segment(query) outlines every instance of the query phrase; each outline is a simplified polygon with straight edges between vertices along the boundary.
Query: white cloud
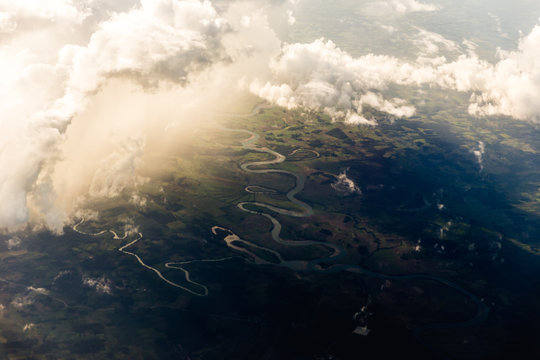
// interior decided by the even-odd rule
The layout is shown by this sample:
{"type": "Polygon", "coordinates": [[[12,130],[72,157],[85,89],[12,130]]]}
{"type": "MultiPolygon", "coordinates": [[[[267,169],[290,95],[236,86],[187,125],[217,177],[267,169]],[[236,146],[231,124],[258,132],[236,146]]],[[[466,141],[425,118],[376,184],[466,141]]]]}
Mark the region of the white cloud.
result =
{"type": "Polygon", "coordinates": [[[353,180],[348,177],[346,171],[342,171],[337,177],[337,181],[331,185],[332,187],[339,195],[344,196],[355,194],[360,194],[362,193],[359,187],[355,184],[353,180]]]}
{"type": "Polygon", "coordinates": [[[12,300],[11,305],[15,307],[16,309],[20,310],[33,304],[34,304],[35,300],[33,296],[29,295],[25,295],[21,296],[18,296],[12,300]]]}
{"type": "Polygon", "coordinates": [[[16,236],[12,238],[11,238],[6,241],[6,243],[8,250],[16,249],[16,248],[20,247],[20,246],[22,242],[20,238],[16,236]]]}
{"type": "Polygon", "coordinates": [[[355,113],[347,113],[345,117],[344,121],[346,124],[353,125],[363,125],[376,126],[377,124],[376,120],[371,119],[367,119],[363,116],[355,113]]]}
{"type": "Polygon", "coordinates": [[[429,12],[438,10],[440,8],[437,6],[432,4],[420,2],[415,0],[388,0],[386,1],[378,1],[369,3],[363,8],[363,12],[369,15],[375,16],[396,15],[400,15],[412,12],[429,12]]]}
{"type": "Polygon", "coordinates": [[[70,270],[62,270],[55,276],[52,283],[55,284],[57,280],[61,279],[63,277],[68,275],[72,273],[72,271],[70,270]]]}
{"type": "Polygon", "coordinates": [[[509,38],[508,34],[503,31],[501,25],[501,21],[500,17],[490,12],[489,11],[488,15],[495,23],[497,32],[503,37],[509,39],[509,38]]]}
{"type": "Polygon", "coordinates": [[[31,286],[27,288],[27,290],[36,294],[44,295],[48,295],[49,293],[49,291],[47,289],[43,288],[36,288],[31,286]]]}
{"type": "Polygon", "coordinates": [[[368,105],[378,110],[397,116],[411,116],[414,112],[414,107],[407,105],[401,98],[386,99],[370,90],[383,90],[392,82],[407,82],[415,75],[412,67],[406,64],[401,64],[395,57],[368,55],[358,58],[354,58],[338,48],[333,42],[320,39],[308,44],[288,44],[283,47],[281,55],[270,64],[274,77],[265,83],[260,80],[254,81],[250,87],[252,92],[269,101],[288,108],[302,107],[313,110],[322,110],[336,118],[345,118],[348,123],[359,123],[363,122],[374,124],[372,119],[364,119],[360,115],[364,106],[368,105]]]}
{"type": "Polygon", "coordinates": [[[11,305],[17,309],[21,310],[29,306],[34,304],[39,296],[49,296],[49,291],[44,288],[36,288],[31,286],[26,288],[26,292],[17,296],[11,301],[11,305]]]}
{"type": "Polygon", "coordinates": [[[474,155],[475,156],[480,169],[480,171],[482,171],[484,167],[483,164],[483,156],[485,153],[485,144],[481,141],[479,141],[478,144],[478,148],[472,151],[474,155]]]}
{"type": "Polygon", "coordinates": [[[129,202],[139,208],[144,208],[147,206],[148,200],[147,198],[142,195],[134,192],[130,198],[129,202]]]}
{"type": "Polygon", "coordinates": [[[244,16],[242,16],[241,21],[242,26],[248,28],[250,27],[251,23],[251,17],[246,15],[244,16]]]}
{"type": "Polygon", "coordinates": [[[129,140],[121,144],[121,148],[111,154],[106,158],[102,160],[92,179],[89,190],[89,195],[96,197],[113,197],[118,195],[129,185],[133,186],[138,180],[135,172],[136,164],[140,159],[143,154],[143,142],[139,139],[127,139],[129,140]]]}
{"type": "Polygon", "coordinates": [[[4,205],[0,210],[0,227],[12,228],[26,223],[32,215],[56,231],[61,231],[66,215],[57,206],[53,174],[60,155],[60,147],[65,139],[65,133],[73,118],[85,109],[91,96],[114,77],[124,77],[146,85],[156,86],[162,81],[183,84],[187,83],[191,74],[195,74],[224,57],[221,44],[221,36],[228,31],[225,21],[220,18],[210,3],[193,0],[143,0],[140,5],[126,12],[113,13],[111,17],[103,21],[90,19],[92,32],[81,22],[93,13],[69,0],[15,1],[0,0],[0,14],[0,22],[3,31],[13,31],[19,20],[35,17],[52,21],[46,25],[37,23],[36,29],[22,29],[0,49],[0,75],[3,80],[0,86],[0,96],[5,100],[0,107],[0,124],[3,130],[0,139],[0,200],[4,205]],[[66,31],[65,22],[72,22],[71,33],[66,31]],[[42,41],[42,37],[51,38],[51,43],[42,41]]]}
{"type": "Polygon", "coordinates": [[[86,17],[90,15],[87,9],[78,7],[72,0],[19,0],[15,1],[7,0],[0,0],[0,11],[5,11],[11,14],[15,17],[20,17],[39,18],[48,20],[67,19],[71,21],[80,22],[86,17]]]}
{"type": "Polygon", "coordinates": [[[293,25],[296,23],[296,17],[295,19],[293,10],[290,10],[290,9],[286,11],[287,16],[287,20],[288,24],[292,26],[293,25]]]}
{"type": "Polygon", "coordinates": [[[494,65],[480,59],[475,55],[462,56],[455,61],[447,64],[441,65],[438,70],[441,76],[440,85],[461,91],[472,92],[471,101],[469,108],[470,113],[477,116],[506,115],[518,119],[540,122],[540,104],[538,100],[540,96],[540,67],[537,62],[540,57],[540,26],[536,25],[528,35],[522,38],[516,51],[506,52],[500,51],[500,60],[494,65]]]}
{"type": "Polygon", "coordinates": [[[32,330],[35,326],[35,324],[33,323],[26,323],[23,328],[23,332],[26,332],[32,330]]]}
{"type": "Polygon", "coordinates": [[[92,278],[87,276],[83,276],[82,281],[84,286],[90,287],[94,289],[99,293],[105,294],[112,295],[112,285],[111,281],[103,276],[102,276],[98,278],[92,278]]]}
{"type": "Polygon", "coordinates": [[[15,31],[17,27],[17,23],[8,12],[0,12],[0,34],[5,33],[9,33],[15,31]]]}
{"type": "Polygon", "coordinates": [[[273,103],[288,108],[302,107],[313,110],[322,110],[337,118],[342,118],[351,123],[372,123],[373,119],[365,119],[362,115],[363,106],[368,105],[378,110],[399,117],[408,117],[415,113],[415,108],[401,99],[387,99],[382,95],[390,84],[413,86],[427,85],[471,93],[469,113],[476,116],[505,115],[518,119],[536,122],[540,122],[540,65],[540,26],[536,26],[529,34],[521,39],[517,50],[509,52],[499,51],[500,60],[495,65],[481,59],[474,53],[474,43],[466,42],[467,54],[462,54],[453,62],[437,54],[441,49],[452,52],[459,52],[457,44],[437,34],[419,29],[419,36],[416,41],[423,50],[415,62],[407,62],[394,57],[371,54],[355,58],[340,49],[332,42],[321,39],[309,44],[285,44],[280,55],[270,63],[272,75],[268,80],[255,80],[250,87],[252,92],[273,103]]]}
{"type": "Polygon", "coordinates": [[[394,26],[382,24],[381,23],[380,27],[385,30],[389,33],[393,33],[397,31],[397,30],[394,26]]]}
{"type": "Polygon", "coordinates": [[[456,43],[450,40],[443,37],[442,35],[419,28],[417,28],[418,34],[414,37],[413,42],[421,51],[421,55],[426,56],[433,56],[438,54],[442,50],[449,52],[456,52],[460,50],[456,43]]]}

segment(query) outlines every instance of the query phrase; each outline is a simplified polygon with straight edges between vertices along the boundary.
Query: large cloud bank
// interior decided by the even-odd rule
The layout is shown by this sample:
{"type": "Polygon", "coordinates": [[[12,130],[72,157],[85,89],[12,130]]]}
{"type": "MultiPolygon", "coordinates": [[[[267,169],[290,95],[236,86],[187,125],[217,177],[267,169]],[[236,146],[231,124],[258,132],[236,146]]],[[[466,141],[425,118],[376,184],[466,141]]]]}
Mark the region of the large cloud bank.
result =
{"type": "Polygon", "coordinates": [[[476,116],[503,115],[534,122],[540,122],[540,26],[536,26],[529,34],[521,39],[517,50],[499,53],[500,59],[495,65],[481,59],[470,49],[451,62],[439,54],[439,47],[449,51],[457,51],[457,45],[435,34],[421,31],[416,41],[422,44],[420,55],[415,62],[407,62],[394,57],[371,54],[356,58],[339,49],[333,42],[320,39],[308,44],[285,44],[279,57],[271,61],[270,66],[273,75],[270,80],[256,80],[251,85],[251,91],[270,102],[289,108],[301,107],[316,110],[322,110],[337,118],[341,117],[351,123],[375,124],[374,120],[362,117],[362,109],[366,105],[398,117],[412,116],[416,109],[403,99],[395,98],[386,99],[382,94],[392,84],[410,86],[431,86],[471,93],[469,113],[476,116]]]}
{"type": "Polygon", "coordinates": [[[377,91],[383,90],[390,82],[403,82],[407,80],[405,73],[409,73],[414,70],[410,66],[401,73],[396,69],[402,66],[397,59],[385,56],[370,55],[359,58],[354,58],[338,48],[333,42],[320,39],[310,44],[292,44],[284,46],[282,54],[276,59],[272,61],[270,66],[274,75],[273,82],[262,83],[258,80],[252,83],[251,90],[261,97],[269,101],[288,108],[303,107],[314,110],[322,109],[335,117],[345,117],[347,122],[372,124],[372,120],[365,119],[361,115],[363,105],[368,105],[397,116],[411,116],[415,110],[410,106],[402,105],[404,101],[400,99],[385,100],[377,91]]]}
{"type": "Polygon", "coordinates": [[[91,95],[112,78],[123,77],[149,85],[155,86],[161,81],[184,83],[188,81],[189,74],[197,72],[224,56],[220,44],[220,36],[227,31],[227,27],[209,2],[162,0],[156,1],[142,0],[141,4],[126,12],[113,14],[106,20],[92,19],[92,10],[68,0],[51,0],[42,2],[28,1],[12,2],[0,1],[1,36],[5,38],[0,54],[0,75],[3,80],[0,86],[0,96],[4,99],[0,111],[2,134],[0,146],[0,197],[2,204],[0,208],[0,225],[10,227],[27,222],[30,210],[41,215],[49,227],[57,228],[62,225],[63,216],[56,207],[52,175],[60,154],[59,147],[65,139],[66,130],[76,115],[84,110],[91,95]],[[25,25],[29,20],[42,22],[40,27],[31,28],[25,25]],[[66,30],[71,30],[69,42],[63,39],[66,30]],[[86,38],[86,45],[77,45],[86,38]]]}

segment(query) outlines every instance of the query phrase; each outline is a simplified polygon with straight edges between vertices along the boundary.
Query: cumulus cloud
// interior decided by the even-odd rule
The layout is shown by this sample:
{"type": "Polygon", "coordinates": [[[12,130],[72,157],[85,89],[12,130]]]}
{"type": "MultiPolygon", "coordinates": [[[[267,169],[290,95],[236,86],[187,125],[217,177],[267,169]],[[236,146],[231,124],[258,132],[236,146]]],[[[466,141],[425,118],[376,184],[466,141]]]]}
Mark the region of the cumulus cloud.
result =
{"type": "Polygon", "coordinates": [[[332,188],[336,191],[339,196],[345,196],[355,194],[360,194],[362,193],[359,187],[355,183],[354,181],[347,176],[346,170],[338,175],[335,183],[331,184],[332,188]]]}
{"type": "Polygon", "coordinates": [[[45,296],[49,295],[49,291],[44,288],[36,288],[31,286],[27,287],[25,292],[17,296],[12,300],[11,305],[17,309],[20,310],[24,309],[32,305],[37,301],[39,296],[45,296]]]}
{"type": "Polygon", "coordinates": [[[479,116],[500,115],[506,115],[517,119],[538,122],[540,114],[540,105],[537,100],[540,95],[540,68],[537,63],[540,55],[540,26],[536,25],[529,34],[521,38],[517,50],[513,51],[499,51],[500,60],[495,65],[481,59],[470,50],[468,55],[463,55],[453,62],[443,63],[433,70],[439,80],[432,82],[440,86],[466,92],[471,92],[469,113],[479,116]]]}
{"type": "Polygon", "coordinates": [[[407,82],[407,76],[411,75],[413,68],[409,66],[399,71],[404,65],[394,58],[386,56],[367,55],[359,58],[354,58],[340,49],[331,41],[320,39],[308,44],[287,44],[283,47],[281,55],[270,63],[273,79],[267,82],[255,81],[249,86],[252,92],[269,101],[290,109],[300,107],[312,110],[323,110],[335,118],[345,118],[345,122],[374,124],[373,120],[364,118],[360,115],[365,104],[379,110],[400,117],[414,114],[414,107],[405,104],[404,100],[396,98],[384,99],[381,95],[370,90],[383,90],[392,82],[407,82]]]}
{"type": "Polygon", "coordinates": [[[49,293],[49,291],[47,289],[43,288],[36,288],[31,286],[27,288],[27,290],[33,293],[43,295],[48,295],[49,293]]]}
{"type": "Polygon", "coordinates": [[[28,295],[22,295],[15,297],[10,304],[18,310],[21,310],[35,303],[35,297],[27,294],[28,295]]]}
{"type": "Polygon", "coordinates": [[[112,153],[106,158],[102,160],[99,168],[95,173],[89,188],[89,195],[97,197],[113,197],[118,195],[129,185],[133,186],[137,182],[143,182],[145,179],[138,179],[135,170],[136,164],[143,154],[143,142],[139,139],[129,139],[130,141],[123,143],[118,151],[112,153]]]}
{"type": "MultiPolygon", "coordinates": [[[[90,9],[81,8],[69,0],[0,2],[0,22],[3,31],[13,30],[28,17],[54,21],[41,29],[53,39],[61,38],[64,21],[81,25],[72,29],[75,33],[72,40],[84,45],[67,43],[43,45],[38,43],[42,34],[33,33],[22,38],[23,30],[0,50],[0,65],[3,81],[0,87],[0,96],[11,101],[2,103],[0,116],[3,133],[0,139],[0,198],[4,205],[0,209],[0,226],[10,228],[23,224],[33,215],[54,229],[60,230],[66,216],[57,206],[53,176],[57,162],[61,156],[60,147],[64,142],[66,131],[74,117],[85,110],[91,96],[113,78],[127,78],[147,86],[156,86],[163,81],[181,84],[187,83],[190,74],[200,72],[210,64],[224,57],[220,41],[221,37],[227,30],[225,22],[216,12],[211,3],[192,0],[142,0],[139,5],[125,12],[114,13],[107,20],[98,22],[95,31],[89,31],[81,22],[93,13],[90,9]],[[87,44],[79,38],[88,37],[87,44]]],[[[113,191],[118,186],[112,184],[113,191]]]]}
{"type": "Polygon", "coordinates": [[[292,26],[293,25],[296,23],[296,17],[295,19],[293,10],[290,10],[290,9],[286,11],[287,16],[287,20],[288,24],[292,26]]]}
{"type": "Polygon", "coordinates": [[[270,62],[272,77],[265,81],[260,79],[253,82],[250,87],[252,92],[273,103],[290,109],[299,107],[325,111],[336,119],[341,118],[350,123],[374,124],[374,120],[365,118],[361,113],[365,105],[398,117],[408,117],[415,113],[415,107],[400,98],[384,98],[384,91],[392,84],[411,86],[432,86],[470,93],[469,114],[477,116],[506,115],[517,119],[535,122],[540,122],[540,104],[537,100],[540,96],[540,67],[537,62],[540,55],[540,26],[535,26],[529,34],[521,39],[517,51],[499,51],[499,61],[493,64],[478,57],[471,42],[464,42],[468,52],[451,61],[438,54],[441,49],[451,52],[461,52],[457,44],[437,34],[420,29],[416,41],[421,50],[416,61],[408,62],[395,57],[370,54],[355,58],[340,49],[331,41],[320,39],[308,44],[297,43],[284,45],[281,54],[270,62]]]}
{"type": "Polygon", "coordinates": [[[540,105],[537,100],[540,95],[540,68],[538,64],[540,53],[540,26],[536,25],[529,34],[521,39],[517,50],[509,52],[499,51],[500,61],[493,65],[474,57],[462,57],[456,61],[442,68],[449,74],[450,82],[458,91],[473,91],[469,112],[476,115],[495,115],[499,114],[506,115],[523,120],[539,121],[540,111],[540,105]]]}

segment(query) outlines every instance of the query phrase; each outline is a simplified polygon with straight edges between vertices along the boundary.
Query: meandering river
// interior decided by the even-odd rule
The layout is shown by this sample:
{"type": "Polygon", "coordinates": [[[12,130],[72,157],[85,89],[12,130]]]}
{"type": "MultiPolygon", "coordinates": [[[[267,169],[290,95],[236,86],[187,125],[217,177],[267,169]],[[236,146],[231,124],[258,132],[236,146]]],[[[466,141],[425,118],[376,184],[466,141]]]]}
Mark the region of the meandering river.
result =
{"type": "MultiPolygon", "coordinates": [[[[415,336],[428,329],[452,328],[471,326],[486,319],[489,313],[489,308],[480,298],[461,286],[445,278],[428,274],[417,274],[391,275],[380,273],[354,265],[339,262],[345,251],[340,245],[326,242],[310,240],[295,241],[281,238],[282,225],[277,219],[265,210],[282,215],[298,218],[306,218],[313,215],[313,210],[310,205],[296,197],[304,188],[306,179],[304,175],[286,170],[269,167],[286,161],[286,156],[266,147],[260,147],[256,145],[260,137],[256,133],[243,129],[231,129],[221,128],[222,131],[245,133],[247,137],[241,141],[241,145],[244,149],[268,154],[273,158],[269,160],[249,162],[240,165],[241,169],[247,173],[264,174],[280,174],[295,178],[295,185],[286,194],[287,199],[301,210],[284,209],[270,204],[259,202],[241,202],[237,204],[238,208],[247,213],[262,216],[269,220],[272,224],[271,237],[278,244],[293,247],[321,246],[327,248],[330,252],[328,256],[312,260],[284,260],[278,251],[258,245],[250,241],[242,239],[231,230],[220,226],[214,226],[211,230],[216,235],[222,235],[227,246],[237,253],[241,253],[247,261],[256,265],[269,265],[285,267],[300,272],[330,273],[343,272],[350,272],[373,278],[392,280],[407,280],[422,279],[434,281],[453,289],[469,299],[477,305],[477,311],[472,318],[462,322],[430,324],[418,327],[414,331],[415,336]],[[275,261],[269,261],[267,257],[259,256],[262,252],[270,255],[275,261]]],[[[136,238],[118,249],[122,253],[132,256],[138,261],[140,265],[156,273],[159,278],[172,286],[176,287],[196,296],[207,296],[210,292],[206,285],[193,281],[190,277],[190,273],[186,266],[195,263],[212,263],[230,260],[239,256],[234,256],[217,259],[205,259],[177,262],[169,262],[165,264],[166,268],[179,270],[184,273],[186,282],[192,286],[188,287],[169,280],[157,269],[146,264],[136,253],[126,250],[143,238],[142,233],[136,233],[136,238]]],[[[98,236],[110,232],[114,239],[125,239],[129,236],[127,232],[121,237],[112,230],[105,230],[95,233],[85,233],[78,229],[85,219],[72,227],[77,232],[91,236],[98,236]]],[[[255,116],[265,105],[257,105],[250,114],[223,114],[227,116],[246,117],[255,116]]],[[[255,186],[249,186],[244,189],[250,193],[268,193],[269,189],[255,186]]]]}

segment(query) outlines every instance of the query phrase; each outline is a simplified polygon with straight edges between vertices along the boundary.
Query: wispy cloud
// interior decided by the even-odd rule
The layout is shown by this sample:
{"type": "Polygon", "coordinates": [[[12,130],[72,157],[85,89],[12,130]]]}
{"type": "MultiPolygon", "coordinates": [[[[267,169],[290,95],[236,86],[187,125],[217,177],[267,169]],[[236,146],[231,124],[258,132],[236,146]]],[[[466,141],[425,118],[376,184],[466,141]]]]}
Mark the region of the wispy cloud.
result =
{"type": "Polygon", "coordinates": [[[394,15],[402,15],[407,13],[416,12],[430,12],[435,11],[439,9],[439,7],[433,4],[421,2],[414,0],[388,0],[386,1],[379,1],[371,2],[365,5],[363,9],[363,12],[368,14],[377,16],[394,15]]]}
{"type": "Polygon", "coordinates": [[[478,142],[478,147],[472,151],[474,155],[475,156],[480,169],[480,172],[483,171],[484,167],[483,162],[483,157],[485,153],[485,144],[481,141],[478,142]]]}

